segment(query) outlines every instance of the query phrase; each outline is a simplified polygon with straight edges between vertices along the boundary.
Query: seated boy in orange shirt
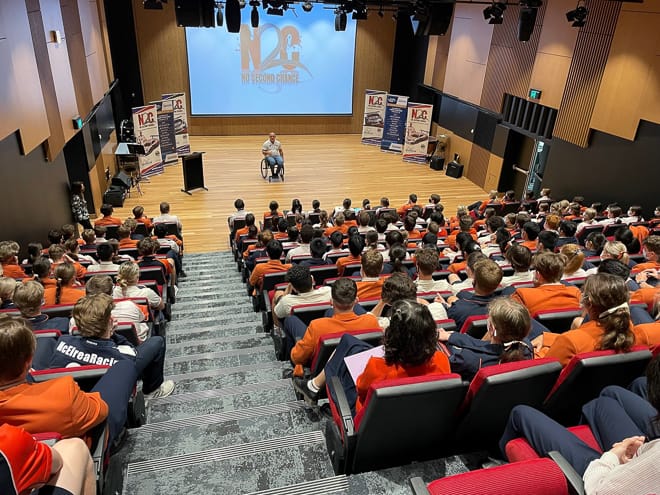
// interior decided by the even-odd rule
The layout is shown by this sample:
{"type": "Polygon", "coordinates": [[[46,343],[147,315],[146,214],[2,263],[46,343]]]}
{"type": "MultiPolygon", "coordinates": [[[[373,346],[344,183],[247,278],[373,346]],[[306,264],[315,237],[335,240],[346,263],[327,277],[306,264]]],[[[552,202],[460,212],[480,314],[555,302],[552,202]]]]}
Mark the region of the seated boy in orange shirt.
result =
{"type": "Polygon", "coordinates": [[[113,217],[112,214],[114,210],[113,206],[109,204],[103,204],[100,210],[103,215],[104,216],[93,224],[96,226],[115,226],[119,227],[122,223],[121,219],[117,217],[113,217]]]}

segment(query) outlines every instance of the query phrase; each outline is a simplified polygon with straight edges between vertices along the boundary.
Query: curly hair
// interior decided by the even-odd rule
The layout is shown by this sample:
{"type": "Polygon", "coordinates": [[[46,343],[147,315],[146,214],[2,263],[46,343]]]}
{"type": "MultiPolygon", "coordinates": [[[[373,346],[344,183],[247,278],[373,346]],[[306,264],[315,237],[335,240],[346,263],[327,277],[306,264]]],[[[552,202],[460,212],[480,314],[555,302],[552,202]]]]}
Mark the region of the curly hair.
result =
{"type": "Polygon", "coordinates": [[[437,335],[435,322],[427,306],[408,300],[402,300],[394,303],[392,307],[392,314],[389,327],[385,331],[383,342],[385,363],[390,366],[395,365],[406,367],[411,366],[418,366],[428,362],[436,352],[437,335]]]}

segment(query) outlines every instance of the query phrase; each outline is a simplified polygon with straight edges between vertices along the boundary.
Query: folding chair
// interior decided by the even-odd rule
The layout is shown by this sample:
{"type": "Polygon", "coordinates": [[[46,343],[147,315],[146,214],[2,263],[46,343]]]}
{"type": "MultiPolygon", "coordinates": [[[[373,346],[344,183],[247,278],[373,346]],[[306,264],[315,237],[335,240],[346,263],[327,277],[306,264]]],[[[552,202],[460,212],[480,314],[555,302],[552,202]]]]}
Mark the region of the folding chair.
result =
{"type": "Polygon", "coordinates": [[[371,384],[364,406],[353,419],[343,388],[337,377],[331,377],[329,384],[336,393],[337,404],[329,393],[333,421],[328,423],[326,429],[326,441],[334,469],[336,474],[354,474],[439,457],[449,442],[455,426],[455,413],[465,394],[467,386],[456,373],[385,380],[371,384]]]}

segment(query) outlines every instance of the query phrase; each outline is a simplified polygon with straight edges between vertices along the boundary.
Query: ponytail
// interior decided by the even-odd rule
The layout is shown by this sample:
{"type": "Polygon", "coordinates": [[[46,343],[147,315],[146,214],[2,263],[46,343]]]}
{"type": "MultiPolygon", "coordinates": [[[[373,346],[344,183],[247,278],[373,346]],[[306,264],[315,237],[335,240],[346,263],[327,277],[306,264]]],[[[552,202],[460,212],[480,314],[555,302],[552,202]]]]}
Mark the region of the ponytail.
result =
{"type": "Polygon", "coordinates": [[[534,354],[533,349],[527,342],[517,340],[503,344],[504,348],[500,358],[499,364],[521,361],[533,358],[534,354]]]}
{"type": "Polygon", "coordinates": [[[629,352],[635,342],[635,336],[631,329],[631,318],[627,303],[626,305],[603,312],[598,319],[599,324],[604,328],[604,332],[599,349],[606,350],[613,350],[617,352],[629,352]]]}
{"type": "Polygon", "coordinates": [[[61,278],[58,277],[56,280],[55,304],[55,305],[59,305],[61,300],[61,295],[63,282],[61,278]]]}

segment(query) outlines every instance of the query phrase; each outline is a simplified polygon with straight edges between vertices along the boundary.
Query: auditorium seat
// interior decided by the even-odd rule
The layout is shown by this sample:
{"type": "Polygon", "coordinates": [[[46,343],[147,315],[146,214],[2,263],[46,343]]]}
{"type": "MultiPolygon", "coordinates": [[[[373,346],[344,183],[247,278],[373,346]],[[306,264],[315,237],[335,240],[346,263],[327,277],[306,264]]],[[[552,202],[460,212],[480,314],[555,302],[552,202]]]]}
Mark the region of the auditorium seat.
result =
{"type": "Polygon", "coordinates": [[[567,308],[544,310],[538,311],[531,316],[547,328],[550,332],[557,333],[563,333],[571,329],[571,326],[573,319],[582,315],[582,310],[579,308],[567,308]]]}
{"type": "Polygon", "coordinates": [[[326,279],[331,278],[335,278],[338,276],[337,265],[333,264],[329,265],[310,266],[310,272],[314,280],[314,285],[318,287],[324,285],[326,279]]]}
{"type": "Polygon", "coordinates": [[[383,333],[382,328],[373,329],[351,330],[350,331],[333,333],[323,335],[319,338],[314,355],[312,357],[309,376],[314,377],[318,375],[323,369],[337,346],[342,336],[346,333],[354,336],[360,340],[364,341],[376,347],[381,344],[383,333]]]}
{"type": "Polygon", "coordinates": [[[464,323],[460,330],[461,333],[467,334],[475,338],[480,339],[486,334],[487,328],[487,323],[488,315],[474,315],[467,318],[464,323]]]}
{"type": "Polygon", "coordinates": [[[456,373],[403,378],[379,381],[370,386],[364,406],[353,419],[343,388],[337,377],[332,377],[327,385],[329,398],[331,388],[336,394],[336,402],[330,397],[330,403],[333,419],[326,427],[326,441],[333,466],[336,474],[352,474],[406,464],[411,462],[441,457],[444,449],[450,448],[450,441],[455,425],[455,414],[465,395],[467,386],[456,373]]]}
{"type": "Polygon", "coordinates": [[[291,308],[290,315],[296,316],[302,320],[307,326],[315,319],[324,317],[326,311],[333,308],[332,303],[310,303],[308,304],[302,304],[296,305],[291,308]]]}
{"type": "MultiPolygon", "coordinates": [[[[527,461],[528,460],[542,458],[534,449],[525,438],[517,438],[508,442],[505,447],[505,452],[507,459],[511,462],[527,461]]],[[[580,426],[568,427],[567,429],[590,447],[602,454],[602,449],[595,437],[591,429],[588,425],[578,425],[580,426]]]]}
{"type": "Polygon", "coordinates": [[[545,400],[542,409],[546,414],[565,426],[572,426],[577,424],[580,418],[582,406],[599,395],[602,389],[609,385],[618,385],[626,388],[636,378],[644,374],[646,367],[652,356],[651,352],[647,348],[637,347],[626,353],[616,353],[612,351],[597,351],[579,354],[573,357],[562,371],[556,383],[545,400]]]}

